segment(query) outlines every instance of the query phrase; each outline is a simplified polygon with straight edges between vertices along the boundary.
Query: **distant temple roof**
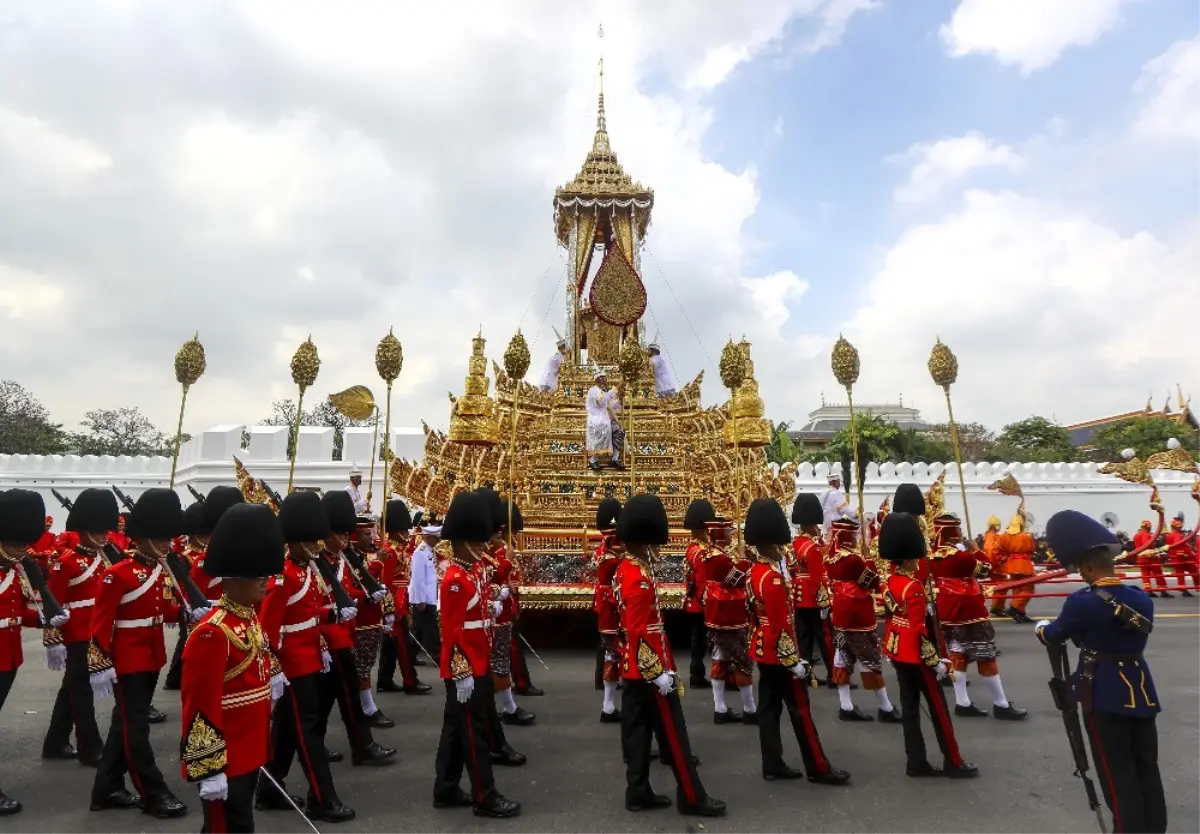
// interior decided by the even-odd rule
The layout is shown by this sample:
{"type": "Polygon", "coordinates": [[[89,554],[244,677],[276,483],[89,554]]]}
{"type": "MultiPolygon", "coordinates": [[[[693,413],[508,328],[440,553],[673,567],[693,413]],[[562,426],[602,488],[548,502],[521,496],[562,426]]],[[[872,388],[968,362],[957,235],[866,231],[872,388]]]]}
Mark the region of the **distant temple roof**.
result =
{"type": "MultiPolygon", "coordinates": [[[[849,406],[844,404],[823,403],[822,406],[808,414],[808,422],[799,428],[791,430],[787,434],[794,442],[813,444],[830,442],[839,431],[849,426],[849,406]]],[[[901,403],[870,403],[856,404],[855,411],[861,415],[869,414],[887,420],[903,430],[926,431],[932,427],[922,419],[919,411],[915,408],[905,406],[901,403]]]]}
{"type": "Polygon", "coordinates": [[[1161,409],[1154,408],[1149,400],[1143,408],[1138,410],[1072,424],[1066,427],[1071,445],[1075,447],[1087,447],[1100,429],[1132,419],[1148,417],[1161,417],[1192,428],[1200,428],[1196,416],[1190,409],[1190,397],[1185,400],[1177,385],[1177,410],[1172,410],[1169,396],[1161,409]]]}

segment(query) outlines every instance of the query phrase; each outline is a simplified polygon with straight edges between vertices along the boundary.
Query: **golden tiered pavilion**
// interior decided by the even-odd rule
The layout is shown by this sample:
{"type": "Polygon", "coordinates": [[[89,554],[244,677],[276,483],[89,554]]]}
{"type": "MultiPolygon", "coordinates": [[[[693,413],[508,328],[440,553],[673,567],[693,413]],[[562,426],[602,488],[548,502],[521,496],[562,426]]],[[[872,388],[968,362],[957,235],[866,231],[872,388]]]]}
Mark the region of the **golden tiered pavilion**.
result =
{"type": "Polygon", "coordinates": [[[764,417],[747,341],[726,348],[727,355],[741,356],[745,374],[735,393],[737,420],[732,420],[730,403],[704,409],[699,401],[703,371],[671,397],[658,397],[644,354],[631,375],[623,372],[623,351],[644,339],[645,288],[640,277],[641,252],[654,204],[654,191],[634,181],[624,170],[609,142],[603,92],[599,95],[594,142],[578,174],[554,194],[554,229],[559,245],[567,249],[565,337],[568,347],[556,391],[545,392],[519,378],[528,370],[529,352],[518,333],[505,354],[505,368],[491,361],[496,393],[491,397],[483,334],[474,337],[463,395],[453,399],[449,434],[425,426],[425,461],[393,460],[390,476],[393,491],[415,505],[443,514],[456,492],[490,484],[505,496],[515,495],[526,525],[522,537],[523,606],[534,608],[589,608],[592,597],[591,555],[599,535],[593,528],[598,502],[607,495],[622,499],[644,490],[659,494],[674,527],[663,570],[664,603],[678,605],[682,592],[681,559],[687,536],[678,526],[691,499],[706,496],[722,515],[732,518],[754,498],[768,494],[789,505],[795,490],[791,464],[780,470],[767,466],[762,449],[770,440],[771,427],[764,417]],[[605,370],[609,380],[622,391],[622,420],[627,432],[626,470],[591,470],[585,450],[586,394],[594,382],[594,366],[605,370]]]}

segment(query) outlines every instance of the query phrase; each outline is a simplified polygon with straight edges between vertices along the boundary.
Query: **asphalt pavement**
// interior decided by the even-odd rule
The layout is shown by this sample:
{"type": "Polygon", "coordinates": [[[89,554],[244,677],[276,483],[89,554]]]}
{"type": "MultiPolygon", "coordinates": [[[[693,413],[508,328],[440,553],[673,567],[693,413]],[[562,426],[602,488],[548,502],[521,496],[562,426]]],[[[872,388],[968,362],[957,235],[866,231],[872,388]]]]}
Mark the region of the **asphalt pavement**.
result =
{"type": "MultiPolygon", "coordinates": [[[[730,832],[734,831],[1093,832],[1098,829],[1072,765],[1063,726],[1048,693],[1049,664],[1030,626],[997,621],[1001,673],[1008,697],[1031,712],[1027,722],[1013,723],[986,718],[954,721],[963,755],[981,768],[981,778],[968,781],[906,779],[900,726],[838,722],[836,693],[825,688],[812,694],[814,718],[830,761],[854,775],[845,788],[762,781],[756,727],[714,725],[709,692],[688,690],[683,703],[694,750],[704,760],[699,772],[710,794],[729,803],[725,819],[693,820],[670,810],[634,815],[623,809],[624,767],[620,759],[619,726],[599,724],[600,694],[593,689],[592,653],[584,651],[543,651],[549,672],[534,662],[533,679],[548,695],[519,701],[539,717],[536,726],[508,728],[510,743],[530,757],[527,767],[496,770],[499,790],[523,804],[523,816],[511,821],[482,820],[463,809],[435,810],[431,804],[432,769],[444,702],[437,687],[430,696],[376,695],[381,708],[398,723],[394,729],[376,733],[379,741],[401,749],[393,767],[356,769],[346,762],[332,766],[340,795],[359,813],[356,821],[340,826],[321,824],[321,829],[351,832],[416,831],[595,831],[730,832]]],[[[38,635],[27,631],[26,660],[0,719],[0,786],[26,805],[23,814],[0,821],[0,830],[40,832],[197,831],[201,824],[198,797],[178,776],[178,693],[159,693],[155,704],[169,714],[168,723],[151,728],[159,765],[191,811],[186,818],[162,822],[133,811],[88,812],[92,770],[72,762],[40,760],[41,741],[59,680],[46,669],[38,635]]],[[[1195,600],[1160,600],[1156,627],[1147,652],[1165,710],[1159,719],[1160,761],[1166,787],[1171,831],[1200,831],[1196,776],[1200,771],[1200,621],[1195,600]]],[[[259,832],[309,831],[293,812],[258,813],[259,832]]],[[[652,780],[659,791],[675,795],[671,772],[655,763],[652,780]]],[[[330,724],[330,748],[348,750],[336,710],[330,724]]],[[[785,756],[794,767],[803,763],[785,724],[785,756]]],[[[875,704],[870,694],[858,689],[855,703],[873,715],[875,704]]],[[[970,687],[980,706],[988,706],[984,686],[970,687]]],[[[298,767],[290,780],[293,792],[304,794],[298,767]]],[[[1050,615],[1049,600],[1040,600],[1031,614],[1050,615]]],[[[892,698],[899,702],[895,678],[884,668],[892,698]]],[[[421,668],[423,678],[436,685],[436,669],[421,668]]],[[[937,751],[931,726],[925,722],[927,745],[937,751]]],[[[101,716],[101,732],[107,727],[111,701],[101,716]]],[[[535,648],[540,635],[528,634],[535,648]]]]}

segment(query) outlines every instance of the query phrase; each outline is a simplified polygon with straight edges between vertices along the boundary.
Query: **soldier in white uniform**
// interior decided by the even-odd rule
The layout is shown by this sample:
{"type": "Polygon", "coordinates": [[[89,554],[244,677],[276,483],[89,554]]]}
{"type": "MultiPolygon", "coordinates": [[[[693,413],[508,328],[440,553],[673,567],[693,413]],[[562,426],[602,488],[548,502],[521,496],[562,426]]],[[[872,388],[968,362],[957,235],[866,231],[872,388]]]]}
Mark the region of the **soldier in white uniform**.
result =
{"type": "Polygon", "coordinates": [[[370,501],[372,496],[369,488],[364,497],[361,491],[362,476],[363,472],[356,467],[349,471],[350,485],[345,489],[352,499],[356,515],[361,516],[369,515],[370,511],[370,501]]]}
{"type": "Polygon", "coordinates": [[[556,351],[549,359],[539,384],[541,390],[548,393],[557,390],[561,365],[565,358],[567,350],[567,342],[555,329],[555,334],[557,338],[556,351]]]}
{"type": "Polygon", "coordinates": [[[677,394],[677,384],[674,376],[666,360],[661,354],[658,335],[656,334],[655,340],[647,346],[655,382],[657,396],[661,398],[677,394]]]}

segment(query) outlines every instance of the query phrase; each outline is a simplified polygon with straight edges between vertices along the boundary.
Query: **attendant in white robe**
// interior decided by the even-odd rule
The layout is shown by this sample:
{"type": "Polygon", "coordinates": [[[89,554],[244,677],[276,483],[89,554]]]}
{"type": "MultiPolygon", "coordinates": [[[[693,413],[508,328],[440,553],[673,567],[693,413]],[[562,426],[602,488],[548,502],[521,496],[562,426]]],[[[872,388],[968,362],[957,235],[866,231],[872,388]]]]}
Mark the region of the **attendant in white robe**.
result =
{"type": "Polygon", "coordinates": [[[619,450],[614,449],[613,436],[613,422],[614,401],[616,410],[620,411],[620,403],[615,393],[609,389],[606,376],[603,371],[596,369],[595,374],[595,383],[588,391],[586,402],[587,420],[585,446],[591,468],[598,469],[605,464],[619,459],[619,450]]]}
{"type": "Polygon", "coordinates": [[[356,514],[361,517],[370,514],[370,501],[372,496],[369,489],[364,495],[361,489],[363,472],[356,467],[349,472],[350,485],[345,490],[350,496],[353,502],[356,514]]]}
{"type": "Polygon", "coordinates": [[[671,396],[677,393],[677,384],[674,376],[666,360],[661,354],[660,348],[657,343],[652,343],[647,346],[650,359],[650,363],[654,376],[657,396],[661,398],[671,396]]]}
{"type": "Polygon", "coordinates": [[[567,341],[559,336],[556,353],[549,358],[538,387],[543,391],[549,393],[557,390],[561,366],[565,358],[567,350],[567,341]]]}
{"type": "Polygon", "coordinates": [[[841,488],[840,476],[835,473],[831,473],[828,478],[829,489],[823,495],[821,499],[823,514],[824,529],[826,534],[830,532],[832,523],[843,518],[855,518],[856,514],[851,508],[846,494],[841,488]]]}

